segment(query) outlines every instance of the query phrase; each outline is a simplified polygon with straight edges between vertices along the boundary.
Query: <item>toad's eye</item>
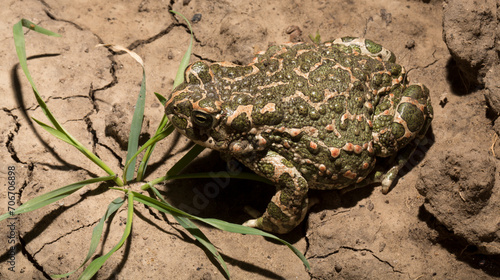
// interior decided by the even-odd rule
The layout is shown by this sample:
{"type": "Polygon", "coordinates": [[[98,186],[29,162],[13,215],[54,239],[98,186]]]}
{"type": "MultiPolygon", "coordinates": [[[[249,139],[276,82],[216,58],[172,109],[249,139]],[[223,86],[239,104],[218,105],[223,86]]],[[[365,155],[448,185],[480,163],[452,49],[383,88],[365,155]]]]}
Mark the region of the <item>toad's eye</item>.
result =
{"type": "Polygon", "coordinates": [[[193,111],[191,115],[191,119],[193,123],[197,126],[204,128],[208,128],[212,126],[213,122],[213,118],[211,115],[201,111],[193,111]]]}

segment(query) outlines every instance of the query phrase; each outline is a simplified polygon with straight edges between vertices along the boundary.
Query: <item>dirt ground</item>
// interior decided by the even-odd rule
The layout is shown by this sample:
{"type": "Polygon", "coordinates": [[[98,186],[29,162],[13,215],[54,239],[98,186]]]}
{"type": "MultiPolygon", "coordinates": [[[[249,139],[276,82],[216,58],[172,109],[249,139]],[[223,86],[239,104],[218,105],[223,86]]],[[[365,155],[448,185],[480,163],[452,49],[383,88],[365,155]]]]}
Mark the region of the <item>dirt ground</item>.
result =
{"type": "MultiPolygon", "coordinates": [[[[425,141],[403,171],[395,187],[385,196],[379,186],[362,188],[342,195],[335,191],[312,192],[320,200],[303,224],[282,238],[294,244],[309,260],[312,269],[307,271],[299,260],[287,247],[258,236],[246,236],[224,232],[200,225],[226,261],[233,279],[494,279],[500,277],[500,121],[495,122],[500,110],[497,32],[497,1],[443,1],[380,0],[320,1],[316,0],[246,1],[203,0],[165,1],[142,0],[78,1],[50,0],[6,0],[1,11],[0,70],[0,160],[0,213],[6,213],[9,201],[7,180],[9,167],[15,169],[17,205],[41,194],[77,181],[106,174],[69,145],[52,137],[32,121],[31,117],[46,121],[18,65],[12,35],[12,26],[23,17],[63,36],[55,39],[26,30],[26,45],[31,73],[44,100],[67,130],[117,172],[123,168],[127,133],[142,75],[141,68],[129,56],[114,54],[104,48],[94,48],[99,43],[120,44],[138,53],[145,61],[147,77],[147,94],[144,138],[153,135],[164,111],[152,92],[169,95],[177,67],[189,41],[188,31],[180,18],[169,13],[172,8],[191,20],[195,39],[192,60],[202,59],[249,64],[254,54],[276,43],[309,40],[308,35],[319,32],[323,40],[347,36],[363,36],[378,42],[395,53],[399,63],[406,67],[411,81],[425,84],[431,91],[434,120],[425,141]]],[[[111,201],[122,194],[95,183],[54,204],[0,224],[0,279],[50,279],[51,274],[62,274],[77,268],[86,256],[92,231],[111,201]],[[12,240],[16,241],[14,256],[10,250],[12,240]]],[[[136,203],[132,237],[108,260],[95,279],[224,279],[223,274],[195,240],[172,219],[136,203]]],[[[177,180],[158,187],[173,205],[197,215],[241,223],[250,218],[243,210],[244,204],[263,210],[273,193],[273,187],[256,182],[235,180],[213,180],[177,180]],[[216,191],[207,193],[207,185],[218,183],[216,191]]],[[[190,141],[174,134],[157,145],[146,180],[162,176],[187,150],[190,141]]],[[[105,254],[118,242],[125,227],[126,211],[122,208],[105,230],[106,242],[98,247],[98,254],[105,254]]],[[[217,154],[207,151],[184,172],[225,171],[227,167],[217,154]]]]}

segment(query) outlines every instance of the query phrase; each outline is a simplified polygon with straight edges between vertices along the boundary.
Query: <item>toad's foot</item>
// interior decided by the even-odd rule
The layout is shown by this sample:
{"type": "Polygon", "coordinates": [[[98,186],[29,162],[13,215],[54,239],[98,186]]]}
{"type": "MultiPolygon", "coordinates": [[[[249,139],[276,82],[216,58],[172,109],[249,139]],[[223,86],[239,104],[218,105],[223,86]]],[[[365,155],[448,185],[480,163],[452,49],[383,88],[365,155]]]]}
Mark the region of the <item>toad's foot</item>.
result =
{"type": "Polygon", "coordinates": [[[259,225],[261,225],[262,221],[259,221],[258,223],[258,219],[251,219],[247,221],[242,224],[244,226],[255,228],[259,228],[259,225]]]}
{"type": "MultiPolygon", "coordinates": [[[[260,228],[260,225],[262,225],[262,219],[258,221],[261,214],[262,213],[250,206],[245,206],[244,209],[245,212],[252,217],[253,217],[253,219],[248,220],[241,225],[254,228],[260,228]]],[[[319,204],[320,200],[316,197],[311,197],[309,200],[307,211],[308,212],[314,205],[319,204]]]]}
{"type": "Polygon", "coordinates": [[[257,161],[254,168],[260,175],[264,176],[274,182],[277,187],[276,193],[272,198],[264,214],[258,218],[250,220],[244,223],[245,226],[254,227],[276,233],[287,233],[297,226],[304,218],[307,212],[308,206],[308,197],[307,199],[308,184],[300,172],[294,167],[292,163],[282,156],[277,153],[269,150],[266,155],[257,161]]]}
{"type": "Polygon", "coordinates": [[[244,206],[244,211],[253,218],[256,219],[262,215],[262,213],[250,206],[244,206]]]}
{"type": "Polygon", "coordinates": [[[421,141],[421,138],[416,138],[412,141],[398,153],[391,168],[387,172],[381,176],[380,180],[382,187],[382,193],[388,193],[395,180],[398,176],[397,176],[400,171],[409,161],[409,160],[413,155],[416,149],[421,141]]]}

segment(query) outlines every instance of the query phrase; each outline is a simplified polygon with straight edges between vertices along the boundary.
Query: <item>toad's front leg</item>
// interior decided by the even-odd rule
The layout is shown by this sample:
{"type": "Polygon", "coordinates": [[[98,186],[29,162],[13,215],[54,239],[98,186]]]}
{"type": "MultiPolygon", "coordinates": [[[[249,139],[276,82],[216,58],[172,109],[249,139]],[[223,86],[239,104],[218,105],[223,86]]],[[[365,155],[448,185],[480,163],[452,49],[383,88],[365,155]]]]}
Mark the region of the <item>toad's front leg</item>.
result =
{"type": "Polygon", "coordinates": [[[297,226],[304,218],[307,212],[308,206],[308,200],[307,196],[308,188],[308,183],[291,162],[273,151],[269,151],[266,155],[254,164],[253,168],[256,172],[272,181],[276,186],[276,193],[272,198],[268,205],[265,213],[260,218],[249,220],[243,224],[246,226],[253,227],[276,233],[287,233],[297,226]]]}

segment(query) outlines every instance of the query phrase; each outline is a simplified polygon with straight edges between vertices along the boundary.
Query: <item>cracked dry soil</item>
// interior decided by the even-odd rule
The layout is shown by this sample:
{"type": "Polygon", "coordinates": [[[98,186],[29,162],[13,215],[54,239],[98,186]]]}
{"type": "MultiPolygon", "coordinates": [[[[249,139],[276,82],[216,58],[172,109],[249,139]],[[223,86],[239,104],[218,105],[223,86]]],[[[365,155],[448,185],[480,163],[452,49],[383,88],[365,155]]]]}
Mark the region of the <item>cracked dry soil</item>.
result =
{"type": "MultiPolygon", "coordinates": [[[[0,213],[8,211],[7,177],[8,166],[16,167],[16,202],[18,205],[38,195],[79,180],[105,175],[74,149],[52,137],[30,119],[45,119],[18,65],[11,33],[12,26],[23,17],[62,35],[62,38],[52,38],[25,31],[30,71],[43,98],[66,129],[108,164],[115,171],[122,169],[125,157],[124,145],[141,78],[141,68],[129,57],[93,47],[101,42],[119,44],[136,51],[146,63],[148,94],[144,121],[144,138],[153,135],[164,109],[152,94],[155,91],[167,96],[173,84],[175,71],[190,39],[185,25],[167,11],[172,8],[192,20],[195,39],[193,58],[249,64],[255,52],[266,49],[269,44],[308,39],[308,35],[319,31],[323,40],[349,35],[369,37],[393,51],[409,72],[410,81],[424,83],[430,90],[435,111],[431,133],[387,196],[380,193],[379,187],[369,187],[340,195],[337,191],[311,193],[321,198],[301,227],[282,237],[295,245],[309,259],[311,270],[307,271],[288,248],[260,237],[229,234],[200,225],[208,237],[222,254],[234,279],[494,279],[500,277],[500,149],[495,137],[498,131],[498,75],[491,75],[485,87],[480,78],[474,86],[471,80],[493,70],[484,67],[499,64],[486,56],[470,67],[476,75],[467,76],[466,60],[461,51],[482,47],[480,40],[485,24],[475,29],[472,21],[464,22],[463,8],[487,23],[490,8],[496,9],[496,1],[480,1],[468,10],[464,6],[453,11],[459,1],[429,1],[387,0],[386,1],[174,1],[132,0],[132,1],[7,0],[0,13],[5,24],[1,24],[0,57],[1,57],[0,92],[2,98],[0,136],[1,169],[0,213]]],[[[86,256],[92,231],[108,205],[119,193],[107,190],[107,185],[91,185],[54,204],[13,220],[17,240],[13,273],[10,261],[9,222],[0,223],[0,279],[50,279],[50,275],[75,270],[86,256]]],[[[95,279],[225,279],[202,248],[171,218],[137,204],[131,239],[104,264],[95,279]]],[[[172,204],[204,217],[214,217],[239,224],[248,219],[241,206],[249,205],[263,210],[274,189],[256,182],[230,180],[180,180],[159,187],[172,204]],[[216,181],[217,193],[199,197],[206,187],[216,181]]],[[[190,143],[178,134],[163,141],[156,148],[147,179],[161,177],[183,154],[190,143]]],[[[120,210],[105,230],[106,241],[97,248],[101,255],[109,251],[120,238],[126,222],[126,212],[120,210]]],[[[225,165],[217,154],[206,151],[186,172],[225,171],[225,165]]],[[[496,46],[497,35],[486,50],[496,46]]]]}

